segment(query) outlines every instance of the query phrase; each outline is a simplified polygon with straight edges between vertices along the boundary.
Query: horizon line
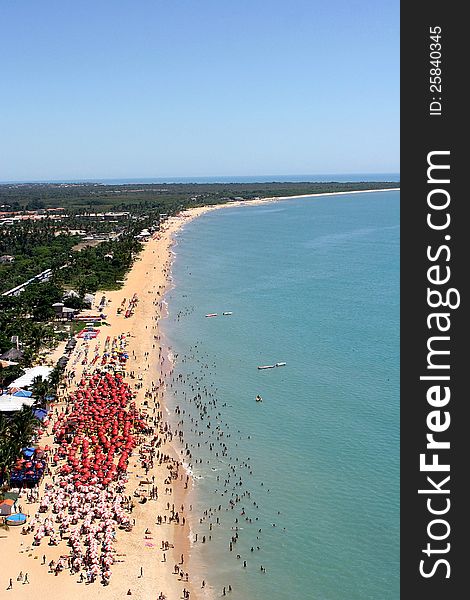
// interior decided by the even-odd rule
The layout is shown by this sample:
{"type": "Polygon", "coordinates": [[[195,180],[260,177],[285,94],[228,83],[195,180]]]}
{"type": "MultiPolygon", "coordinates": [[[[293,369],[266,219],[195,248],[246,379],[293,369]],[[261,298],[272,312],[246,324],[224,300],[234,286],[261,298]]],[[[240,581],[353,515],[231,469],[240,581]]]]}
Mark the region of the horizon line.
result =
{"type": "MultiPolygon", "coordinates": [[[[64,183],[92,183],[117,180],[125,181],[152,180],[157,180],[161,183],[169,183],[174,179],[196,180],[221,178],[226,180],[230,178],[243,179],[243,178],[252,179],[257,177],[264,178],[273,178],[273,181],[283,178],[293,177],[325,177],[341,175],[343,177],[347,176],[370,175],[389,175],[400,176],[400,171],[382,171],[364,172],[361,171],[357,172],[312,173],[308,174],[304,173],[296,174],[292,173],[279,175],[268,174],[246,175],[201,175],[167,176],[101,177],[54,178],[42,179],[10,179],[0,180],[0,185],[9,184],[64,183]]],[[[308,179],[301,181],[292,182],[284,178],[281,182],[290,183],[314,183],[316,182],[308,179]]],[[[227,180],[220,183],[231,183],[227,180]]],[[[257,183],[253,180],[246,183],[257,183]]],[[[234,181],[233,183],[243,183],[239,181],[234,181]]],[[[259,183],[269,183],[265,181],[260,181],[259,183]]]]}

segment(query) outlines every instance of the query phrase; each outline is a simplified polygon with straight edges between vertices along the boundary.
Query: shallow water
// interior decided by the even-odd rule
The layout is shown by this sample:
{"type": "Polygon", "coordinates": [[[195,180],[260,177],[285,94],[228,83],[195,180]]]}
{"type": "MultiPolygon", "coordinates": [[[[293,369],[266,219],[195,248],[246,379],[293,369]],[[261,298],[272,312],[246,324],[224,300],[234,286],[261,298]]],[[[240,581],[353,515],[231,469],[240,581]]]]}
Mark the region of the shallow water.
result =
{"type": "Polygon", "coordinates": [[[187,224],[177,237],[173,273],[174,288],[167,294],[169,317],[163,321],[163,330],[176,358],[175,374],[186,378],[170,388],[170,408],[180,407],[186,414],[171,416],[176,429],[179,418],[193,457],[188,459],[196,478],[192,498],[195,521],[192,566],[206,565],[205,582],[219,596],[224,586],[232,585],[231,598],[249,600],[299,598],[322,600],[395,600],[399,595],[399,195],[398,191],[292,200],[254,207],[239,207],[210,212],[187,224]],[[257,366],[285,360],[287,366],[259,371],[257,366]],[[238,526],[238,538],[231,552],[228,545],[238,526]],[[214,507],[214,515],[203,515],[207,507],[214,507]],[[211,311],[220,314],[215,318],[204,318],[211,311]],[[254,401],[259,393],[264,402],[254,401]]]}

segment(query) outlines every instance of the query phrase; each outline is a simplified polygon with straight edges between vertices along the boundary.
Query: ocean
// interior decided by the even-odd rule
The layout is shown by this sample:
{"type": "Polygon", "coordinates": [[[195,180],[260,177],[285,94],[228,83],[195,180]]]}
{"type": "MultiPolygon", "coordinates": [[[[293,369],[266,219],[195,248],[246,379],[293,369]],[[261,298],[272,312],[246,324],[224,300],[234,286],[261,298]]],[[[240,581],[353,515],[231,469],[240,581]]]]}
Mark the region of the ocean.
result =
{"type": "Polygon", "coordinates": [[[287,600],[295,597],[316,600],[395,600],[399,598],[399,191],[293,199],[265,205],[227,208],[207,213],[184,226],[175,238],[172,289],[167,293],[168,313],[161,326],[176,361],[172,380],[168,381],[168,406],[174,429],[184,431],[185,459],[193,471],[191,572],[204,580],[207,597],[220,597],[224,587],[232,600],[287,600]],[[287,365],[259,371],[257,366],[283,362],[287,365]],[[207,313],[219,313],[216,318],[205,318],[207,313]]]}
{"type": "MultiPolygon", "coordinates": [[[[361,182],[400,181],[400,173],[361,173],[339,174],[302,174],[286,175],[224,176],[160,177],[132,178],[100,178],[78,179],[40,180],[34,180],[28,183],[97,183],[105,185],[163,184],[218,183],[256,183],[287,182],[361,182]]],[[[0,184],[26,183],[18,181],[0,181],[0,184]]]]}

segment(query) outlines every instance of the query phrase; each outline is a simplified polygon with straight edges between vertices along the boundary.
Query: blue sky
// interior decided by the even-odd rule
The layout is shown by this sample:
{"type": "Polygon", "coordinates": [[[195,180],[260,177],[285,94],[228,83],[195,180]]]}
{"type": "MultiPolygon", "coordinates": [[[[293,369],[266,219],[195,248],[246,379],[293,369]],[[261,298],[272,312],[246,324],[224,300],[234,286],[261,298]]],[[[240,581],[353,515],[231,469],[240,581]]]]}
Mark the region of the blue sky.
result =
{"type": "Polygon", "coordinates": [[[399,171],[399,1],[395,0],[113,0],[22,0],[0,3],[1,92],[0,97],[0,180],[151,177],[321,173],[393,172],[399,171]]]}

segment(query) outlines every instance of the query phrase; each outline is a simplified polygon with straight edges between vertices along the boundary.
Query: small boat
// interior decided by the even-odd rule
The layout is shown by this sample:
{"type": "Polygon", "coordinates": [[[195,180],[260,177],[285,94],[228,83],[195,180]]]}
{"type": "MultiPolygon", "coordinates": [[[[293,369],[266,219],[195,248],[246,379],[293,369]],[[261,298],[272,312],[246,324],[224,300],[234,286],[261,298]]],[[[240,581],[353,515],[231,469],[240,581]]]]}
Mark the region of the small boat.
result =
{"type": "Polygon", "coordinates": [[[266,365],[264,366],[258,366],[258,370],[262,370],[267,369],[275,368],[276,365],[266,365]]]}
{"type": "Polygon", "coordinates": [[[231,315],[234,313],[231,311],[225,311],[227,312],[223,312],[224,317],[225,316],[231,315]]]}
{"type": "Polygon", "coordinates": [[[218,313],[210,313],[205,315],[207,317],[217,317],[218,315],[218,313]]]}
{"type": "Polygon", "coordinates": [[[286,366],[286,362],[278,362],[274,365],[277,367],[286,366]]]}
{"type": "Polygon", "coordinates": [[[263,399],[262,398],[260,395],[257,395],[256,398],[256,402],[262,402],[263,399]]]}

